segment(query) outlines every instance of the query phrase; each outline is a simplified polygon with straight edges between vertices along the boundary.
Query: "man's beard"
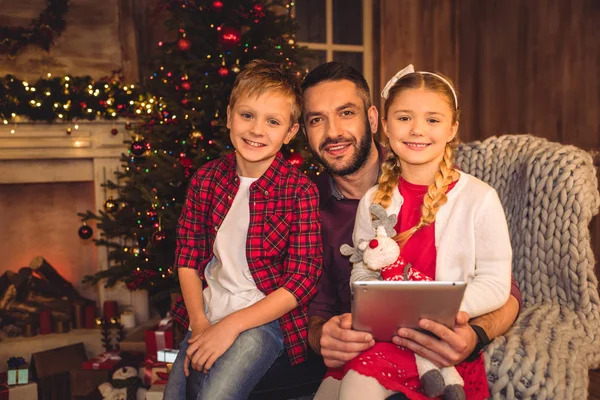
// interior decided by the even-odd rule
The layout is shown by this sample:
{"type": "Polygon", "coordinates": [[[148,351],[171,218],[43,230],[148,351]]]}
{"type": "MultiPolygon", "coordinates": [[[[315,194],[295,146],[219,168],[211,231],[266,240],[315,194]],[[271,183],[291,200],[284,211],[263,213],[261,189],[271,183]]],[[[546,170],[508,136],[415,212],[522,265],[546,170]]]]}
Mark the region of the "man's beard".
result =
{"type": "MultiPolygon", "coordinates": [[[[319,153],[309,146],[314,157],[324,167],[326,171],[333,175],[342,176],[350,175],[356,172],[364,166],[371,150],[372,146],[372,137],[368,120],[363,134],[357,143],[355,153],[350,161],[347,165],[339,167],[323,158],[319,153]]],[[[321,150],[328,145],[348,142],[342,138],[337,139],[327,139],[319,146],[321,150]]]]}

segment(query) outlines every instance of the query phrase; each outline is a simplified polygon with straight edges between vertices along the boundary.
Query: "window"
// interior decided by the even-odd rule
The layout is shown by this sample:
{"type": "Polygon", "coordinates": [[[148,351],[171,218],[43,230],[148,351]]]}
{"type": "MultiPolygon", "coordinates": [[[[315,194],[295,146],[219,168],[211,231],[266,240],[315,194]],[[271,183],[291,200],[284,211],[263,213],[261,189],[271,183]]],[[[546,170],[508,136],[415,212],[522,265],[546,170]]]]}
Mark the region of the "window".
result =
{"type": "Polygon", "coordinates": [[[318,58],[309,61],[309,68],[313,68],[322,63],[330,61],[340,61],[353,66],[364,75],[369,85],[373,90],[373,50],[372,46],[373,22],[373,0],[295,0],[294,15],[299,25],[297,36],[298,43],[312,49],[318,58]]]}

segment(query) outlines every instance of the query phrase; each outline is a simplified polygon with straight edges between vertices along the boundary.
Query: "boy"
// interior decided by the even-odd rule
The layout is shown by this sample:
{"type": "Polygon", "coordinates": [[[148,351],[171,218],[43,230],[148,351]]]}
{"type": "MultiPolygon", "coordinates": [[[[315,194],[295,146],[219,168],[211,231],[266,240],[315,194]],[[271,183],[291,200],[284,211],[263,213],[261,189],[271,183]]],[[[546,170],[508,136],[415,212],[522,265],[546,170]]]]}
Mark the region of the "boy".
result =
{"type": "Polygon", "coordinates": [[[297,169],[289,165],[280,152],[281,146],[290,142],[298,130],[301,100],[300,89],[277,65],[260,60],[254,60],[247,65],[235,80],[227,110],[227,125],[236,152],[208,163],[198,170],[190,182],[187,196],[178,225],[176,264],[190,327],[172,371],[164,399],[181,398],[181,367],[186,372],[188,398],[209,399],[245,399],[277,358],[286,357],[293,366],[305,360],[307,348],[307,304],[316,292],[316,284],[321,271],[322,255],[318,192],[313,183],[297,169]]]}

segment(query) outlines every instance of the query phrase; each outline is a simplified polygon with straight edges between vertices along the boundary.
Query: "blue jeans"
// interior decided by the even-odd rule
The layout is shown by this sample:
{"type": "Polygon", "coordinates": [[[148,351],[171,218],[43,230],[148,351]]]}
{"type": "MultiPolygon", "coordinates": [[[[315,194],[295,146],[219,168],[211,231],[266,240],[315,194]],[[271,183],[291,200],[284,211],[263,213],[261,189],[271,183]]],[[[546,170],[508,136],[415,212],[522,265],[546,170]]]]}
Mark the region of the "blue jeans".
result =
{"type": "Polygon", "coordinates": [[[172,368],[164,396],[165,400],[179,400],[184,398],[198,400],[227,399],[246,399],[254,387],[261,379],[274,362],[284,352],[283,337],[277,320],[262,326],[246,331],[239,335],[233,344],[214,364],[207,374],[192,369],[187,380],[183,372],[183,363],[188,345],[187,341],[192,332],[188,332],[184,339],[178,356],[172,368]]]}
{"type": "Polygon", "coordinates": [[[169,374],[168,381],[165,390],[163,400],[182,400],[186,399],[187,378],[184,372],[184,363],[187,350],[189,346],[188,341],[191,337],[191,331],[188,330],[185,336],[179,346],[179,352],[169,374]]]}

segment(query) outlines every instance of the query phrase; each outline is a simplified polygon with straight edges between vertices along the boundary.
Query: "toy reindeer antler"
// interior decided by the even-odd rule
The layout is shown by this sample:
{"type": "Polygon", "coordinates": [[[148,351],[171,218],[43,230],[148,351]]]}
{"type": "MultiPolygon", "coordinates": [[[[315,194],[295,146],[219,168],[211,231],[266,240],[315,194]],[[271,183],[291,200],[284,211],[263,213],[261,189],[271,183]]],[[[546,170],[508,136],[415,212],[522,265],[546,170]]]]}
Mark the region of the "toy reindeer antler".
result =
{"type": "Polygon", "coordinates": [[[394,237],[396,234],[395,227],[397,219],[397,215],[393,214],[388,216],[384,208],[379,204],[372,204],[368,209],[375,218],[372,222],[373,227],[377,232],[377,228],[381,226],[384,228],[388,237],[394,237]]]}
{"type": "Polygon", "coordinates": [[[349,261],[353,263],[359,262],[363,260],[363,254],[366,247],[366,240],[361,239],[358,244],[356,248],[352,247],[347,244],[343,244],[340,248],[340,252],[345,256],[350,256],[349,261]]]}

